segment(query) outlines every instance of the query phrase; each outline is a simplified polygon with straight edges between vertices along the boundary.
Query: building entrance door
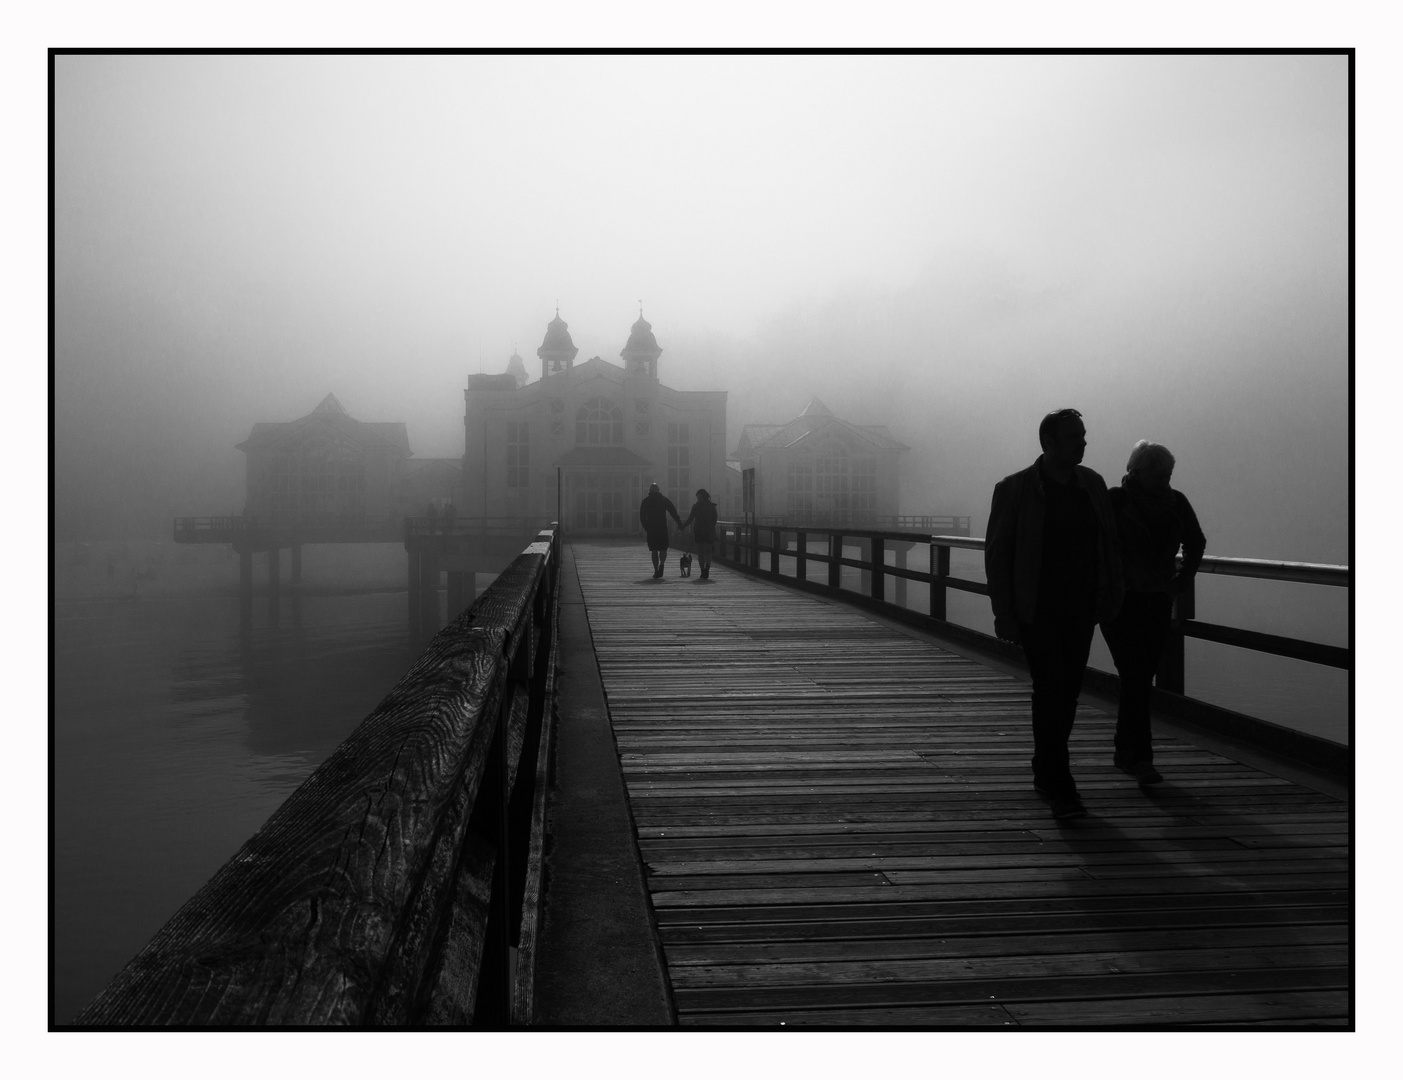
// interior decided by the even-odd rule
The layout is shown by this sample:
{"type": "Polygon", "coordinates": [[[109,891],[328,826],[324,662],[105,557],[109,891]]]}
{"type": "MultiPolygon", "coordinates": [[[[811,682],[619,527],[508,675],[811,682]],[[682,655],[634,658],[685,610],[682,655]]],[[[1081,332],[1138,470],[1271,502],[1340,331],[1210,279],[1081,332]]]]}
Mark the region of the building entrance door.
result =
{"type": "Polygon", "coordinates": [[[637,531],[630,523],[636,524],[636,512],[638,481],[637,476],[609,473],[579,473],[571,476],[571,531],[577,534],[630,535],[637,531]],[[631,504],[635,512],[629,513],[631,504]]]}

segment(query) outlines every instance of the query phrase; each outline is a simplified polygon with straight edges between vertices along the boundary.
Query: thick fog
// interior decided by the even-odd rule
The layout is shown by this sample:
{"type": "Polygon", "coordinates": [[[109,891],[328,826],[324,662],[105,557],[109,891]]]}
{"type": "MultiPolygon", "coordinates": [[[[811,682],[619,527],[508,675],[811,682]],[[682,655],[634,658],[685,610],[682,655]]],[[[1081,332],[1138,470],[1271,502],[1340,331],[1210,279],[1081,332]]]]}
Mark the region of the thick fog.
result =
{"type": "Polygon", "coordinates": [[[331,391],[358,420],[405,421],[417,456],[460,455],[467,374],[503,370],[514,347],[539,378],[536,350],[558,303],[580,353],[616,361],[641,304],[663,350],[658,373],[667,386],[729,391],[728,443],[746,423],[788,421],[815,395],[846,420],[885,424],[908,446],[903,511],[970,514],[982,534],[992,484],[1037,456],[1036,422],[1053,407],[1080,408],[1088,430],[1087,463],[1116,483],[1137,437],[1165,442],[1180,459],[1174,481],[1196,504],[1214,554],[1345,562],[1348,554],[1348,91],[1346,58],[1297,56],[61,57],[55,77],[55,502],[57,538],[167,534],[172,515],[238,512],[243,500],[242,442],[255,422],[301,417],[331,391]]]}

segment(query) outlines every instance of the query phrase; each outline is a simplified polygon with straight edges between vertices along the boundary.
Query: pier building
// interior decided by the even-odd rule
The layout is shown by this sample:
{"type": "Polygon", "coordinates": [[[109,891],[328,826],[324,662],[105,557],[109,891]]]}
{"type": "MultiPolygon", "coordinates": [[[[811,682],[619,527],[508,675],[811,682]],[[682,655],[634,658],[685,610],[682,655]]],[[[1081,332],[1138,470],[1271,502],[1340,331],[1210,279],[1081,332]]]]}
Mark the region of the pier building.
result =
{"type": "Polygon", "coordinates": [[[352,418],[333,393],[329,393],[309,414],[288,422],[256,422],[249,437],[236,447],[246,455],[246,490],[245,517],[268,523],[295,520],[308,525],[330,526],[337,523],[370,518],[398,518],[423,509],[423,499],[449,496],[457,474],[457,462],[414,459],[404,422],[367,422],[352,418]]]}
{"type": "Polygon", "coordinates": [[[641,310],[615,363],[596,356],[580,363],[568,326],[557,310],[536,353],[541,362],[541,378],[528,383],[523,359],[514,353],[505,373],[470,375],[464,395],[464,450],[460,483],[453,498],[459,514],[486,519],[554,520],[558,510],[563,526],[572,535],[632,536],[638,532],[637,507],[650,483],[656,482],[684,515],[698,488],[707,488],[724,507],[727,481],[726,391],[678,391],[661,382],[659,361],[663,351],[641,310]]]}
{"type": "Polygon", "coordinates": [[[815,397],[799,415],[785,424],[753,424],[744,426],[732,456],[741,470],[755,469],[755,513],[758,519],[841,526],[872,526],[893,521],[900,513],[900,457],[910,449],[896,439],[884,425],[858,425],[836,416],[815,397]]]}

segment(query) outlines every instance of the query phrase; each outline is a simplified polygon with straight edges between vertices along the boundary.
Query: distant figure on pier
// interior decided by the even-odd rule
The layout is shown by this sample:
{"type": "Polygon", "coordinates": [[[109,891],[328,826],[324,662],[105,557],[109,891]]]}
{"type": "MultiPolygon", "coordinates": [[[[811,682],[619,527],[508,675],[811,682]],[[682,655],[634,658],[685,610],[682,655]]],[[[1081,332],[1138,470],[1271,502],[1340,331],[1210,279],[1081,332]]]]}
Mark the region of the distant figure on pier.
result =
{"type": "Polygon", "coordinates": [[[667,520],[669,514],[681,529],[681,521],[673,503],[661,493],[657,484],[651,483],[647,494],[640,503],[639,520],[644,529],[654,568],[653,578],[661,578],[664,573],[669,542],[667,520]]]}
{"type": "Polygon", "coordinates": [[[444,506],[442,514],[444,536],[451,536],[453,532],[453,528],[456,515],[456,509],[453,503],[449,502],[444,506]]]}
{"type": "Polygon", "coordinates": [[[706,489],[697,489],[696,500],[687,518],[678,528],[684,529],[693,524],[693,538],[697,546],[697,553],[700,569],[699,578],[708,579],[715,539],[715,531],[718,515],[717,505],[712,502],[706,489]]]}
{"type": "Polygon", "coordinates": [[[1100,625],[1118,671],[1121,684],[1113,763],[1145,786],[1163,781],[1153,762],[1150,707],[1150,692],[1170,624],[1174,594],[1190,585],[1205,552],[1206,540],[1187,497],[1169,486],[1176,460],[1166,447],[1141,439],[1132,449],[1121,486],[1110,489],[1109,496],[1115,515],[1126,590],[1120,613],[1100,625]],[[1184,555],[1182,567],[1176,570],[1175,558],[1182,544],[1184,555]]]}
{"type": "Polygon", "coordinates": [[[1038,427],[1042,454],[1030,467],[1001,479],[994,489],[985,548],[985,568],[998,638],[1022,644],[1032,680],[1033,772],[1035,789],[1050,801],[1052,813],[1058,819],[1080,817],[1086,813],[1070,770],[1068,744],[1095,625],[1114,619],[1120,608],[1124,587],[1113,512],[1105,483],[1098,473],[1081,465],[1087,443],[1080,412],[1066,408],[1048,414],[1038,427]]]}
{"type": "Polygon", "coordinates": [[[428,525],[428,534],[430,537],[434,536],[437,530],[438,516],[438,509],[434,502],[430,501],[427,506],[426,514],[428,525]]]}

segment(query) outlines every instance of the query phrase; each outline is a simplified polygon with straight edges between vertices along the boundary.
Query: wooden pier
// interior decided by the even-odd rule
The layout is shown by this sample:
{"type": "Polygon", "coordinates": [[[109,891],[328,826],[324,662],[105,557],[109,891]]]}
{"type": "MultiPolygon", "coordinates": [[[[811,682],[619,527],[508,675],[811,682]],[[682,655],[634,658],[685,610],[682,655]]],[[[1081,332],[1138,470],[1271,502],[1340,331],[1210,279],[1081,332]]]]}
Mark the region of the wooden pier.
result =
{"type": "Polygon", "coordinates": [[[1234,1025],[1347,1026],[1350,1006],[1349,817],[1342,800],[1157,732],[1156,759],[1167,781],[1144,791],[1111,765],[1113,717],[1095,708],[1081,708],[1072,740],[1073,766],[1090,816],[1059,824],[1031,788],[1028,684],[839,605],[715,566],[710,580],[678,578],[675,556],[663,580],[653,580],[643,547],[575,544],[575,556],[678,1017],[681,1025],[1166,1026],[1234,1025]]]}

